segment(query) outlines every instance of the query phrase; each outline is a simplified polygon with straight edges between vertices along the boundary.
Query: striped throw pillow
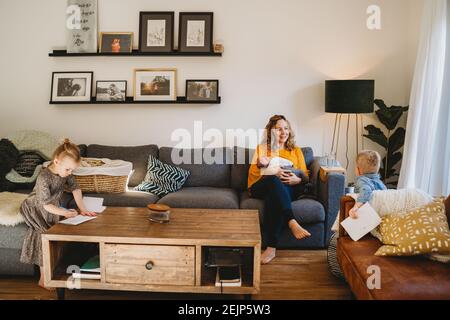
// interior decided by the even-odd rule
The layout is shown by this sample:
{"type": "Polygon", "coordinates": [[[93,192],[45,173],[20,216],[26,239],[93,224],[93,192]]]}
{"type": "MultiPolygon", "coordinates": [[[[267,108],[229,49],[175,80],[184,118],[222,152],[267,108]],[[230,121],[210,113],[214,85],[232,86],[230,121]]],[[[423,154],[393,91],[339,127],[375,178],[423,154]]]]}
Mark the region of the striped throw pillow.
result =
{"type": "Polygon", "coordinates": [[[148,161],[147,172],[143,182],[134,188],[136,190],[149,192],[159,196],[163,196],[178,190],[182,187],[189,176],[190,172],[182,168],[167,164],[164,163],[150,155],[148,161]]]}

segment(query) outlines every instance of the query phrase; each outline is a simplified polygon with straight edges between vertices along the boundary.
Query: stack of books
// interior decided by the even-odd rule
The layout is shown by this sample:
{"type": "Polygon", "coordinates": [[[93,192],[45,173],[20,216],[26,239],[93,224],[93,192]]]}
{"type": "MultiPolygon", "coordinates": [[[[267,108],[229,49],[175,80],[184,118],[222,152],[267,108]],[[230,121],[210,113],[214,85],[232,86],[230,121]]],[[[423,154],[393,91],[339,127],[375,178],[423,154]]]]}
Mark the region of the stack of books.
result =
{"type": "Polygon", "coordinates": [[[221,287],[238,287],[242,286],[241,266],[224,266],[220,267],[217,267],[216,281],[215,285],[221,287]]]}
{"type": "Polygon", "coordinates": [[[240,249],[228,248],[209,248],[208,253],[206,264],[207,267],[217,267],[216,276],[216,280],[215,285],[219,287],[238,287],[242,286],[242,273],[241,269],[242,261],[242,252],[240,249]]]}
{"type": "Polygon", "coordinates": [[[100,264],[99,256],[98,255],[93,257],[88,260],[81,266],[80,271],[81,272],[76,272],[72,273],[73,278],[78,279],[92,279],[94,280],[101,279],[101,275],[100,264]]]}

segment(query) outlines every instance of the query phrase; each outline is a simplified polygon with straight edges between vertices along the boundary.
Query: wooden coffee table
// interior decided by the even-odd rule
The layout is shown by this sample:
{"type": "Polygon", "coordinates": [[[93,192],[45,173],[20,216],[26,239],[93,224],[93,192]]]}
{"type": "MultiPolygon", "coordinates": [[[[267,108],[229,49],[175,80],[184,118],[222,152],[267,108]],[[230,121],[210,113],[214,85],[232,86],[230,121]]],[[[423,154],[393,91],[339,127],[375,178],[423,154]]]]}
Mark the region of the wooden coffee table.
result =
{"type": "Polygon", "coordinates": [[[261,241],[258,211],[254,210],[190,209],[171,209],[170,223],[158,224],[148,221],[148,210],[144,208],[109,207],[95,219],[76,226],[57,224],[42,235],[45,286],[57,288],[58,298],[64,298],[64,288],[111,290],[166,292],[213,293],[252,295],[260,291],[260,261],[261,241]],[[241,249],[243,254],[242,277],[242,287],[215,287],[216,268],[205,267],[206,254],[209,247],[228,247],[241,249]],[[100,256],[101,280],[73,279],[70,273],[74,267],[80,266],[90,257],[97,254],[100,256]]]}

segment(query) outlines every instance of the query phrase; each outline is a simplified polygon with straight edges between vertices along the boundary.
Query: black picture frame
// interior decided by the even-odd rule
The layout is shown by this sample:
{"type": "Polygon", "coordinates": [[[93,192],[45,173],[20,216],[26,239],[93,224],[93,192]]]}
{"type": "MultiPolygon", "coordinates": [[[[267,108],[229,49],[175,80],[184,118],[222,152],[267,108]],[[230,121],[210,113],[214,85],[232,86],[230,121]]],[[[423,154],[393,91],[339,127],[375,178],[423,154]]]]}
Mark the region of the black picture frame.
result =
{"type": "Polygon", "coordinates": [[[178,50],[181,52],[203,52],[213,52],[213,24],[214,12],[179,12],[179,33],[178,50]],[[201,45],[201,41],[194,45],[189,44],[188,35],[189,31],[188,22],[197,22],[204,22],[203,30],[204,32],[203,45],[201,45]]]}
{"type": "Polygon", "coordinates": [[[56,72],[52,72],[50,103],[55,103],[59,102],[64,103],[91,102],[92,98],[93,78],[93,71],[60,71],[56,72]],[[84,79],[84,88],[80,88],[84,90],[84,94],[80,95],[75,95],[77,83],[73,84],[73,79],[77,80],[84,79]],[[72,84],[67,82],[72,78],[72,84]],[[61,81],[66,81],[65,85],[61,81]],[[61,91],[66,91],[62,95],[61,91]],[[65,89],[61,88],[65,86],[65,89]],[[66,78],[62,77],[66,76],[66,78]],[[71,93],[69,92],[71,89],[71,93]]]}
{"type": "Polygon", "coordinates": [[[174,12],[158,11],[144,11],[140,12],[139,23],[139,52],[173,52],[174,34],[174,12]],[[164,45],[149,45],[149,39],[148,25],[150,20],[155,21],[155,28],[159,26],[156,25],[162,20],[165,20],[164,31],[164,40],[159,39],[153,41],[162,41],[164,45]]]}
{"type": "Polygon", "coordinates": [[[128,85],[126,80],[97,80],[96,83],[96,101],[105,101],[120,102],[124,102],[126,101],[127,93],[127,85],[128,85]],[[122,99],[120,99],[120,100],[116,98],[106,99],[100,98],[99,100],[99,90],[98,92],[99,87],[98,84],[100,83],[123,83],[125,84],[124,89],[124,94],[122,99]]]}
{"type": "Polygon", "coordinates": [[[102,53],[118,54],[119,53],[131,53],[133,49],[133,42],[134,32],[101,32],[100,35],[99,52],[102,53]],[[114,45],[115,39],[119,39],[122,43],[118,47],[116,52],[114,46],[114,45]]]}
{"type": "Polygon", "coordinates": [[[220,100],[219,99],[219,80],[215,79],[199,79],[201,80],[195,79],[187,79],[186,82],[185,90],[186,98],[187,101],[197,101],[201,102],[206,101],[211,101],[211,102],[220,100]],[[190,84],[195,83],[205,83],[203,82],[215,83],[215,90],[212,95],[208,98],[203,96],[199,93],[195,94],[193,94],[192,90],[192,86],[190,86],[190,84]]]}

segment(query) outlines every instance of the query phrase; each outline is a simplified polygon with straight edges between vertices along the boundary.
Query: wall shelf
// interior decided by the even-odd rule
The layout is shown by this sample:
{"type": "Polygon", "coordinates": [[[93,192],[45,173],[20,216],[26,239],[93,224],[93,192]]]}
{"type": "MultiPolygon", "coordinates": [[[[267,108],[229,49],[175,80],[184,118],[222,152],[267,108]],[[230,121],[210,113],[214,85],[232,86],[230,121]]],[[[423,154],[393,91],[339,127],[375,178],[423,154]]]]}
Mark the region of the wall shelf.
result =
{"type": "Polygon", "coordinates": [[[183,96],[178,96],[176,101],[171,100],[151,101],[134,101],[133,97],[126,97],[126,101],[97,101],[94,96],[90,101],[69,102],[65,101],[64,102],[56,101],[50,101],[49,104],[221,104],[221,97],[214,101],[189,101],[183,96]]]}
{"type": "Polygon", "coordinates": [[[133,50],[132,52],[122,53],[103,53],[99,52],[93,53],[69,53],[65,50],[54,50],[48,54],[51,57],[70,57],[93,56],[201,56],[206,57],[204,56],[218,57],[222,56],[222,53],[208,52],[181,52],[177,51],[167,52],[141,52],[137,50],[133,50]]]}

